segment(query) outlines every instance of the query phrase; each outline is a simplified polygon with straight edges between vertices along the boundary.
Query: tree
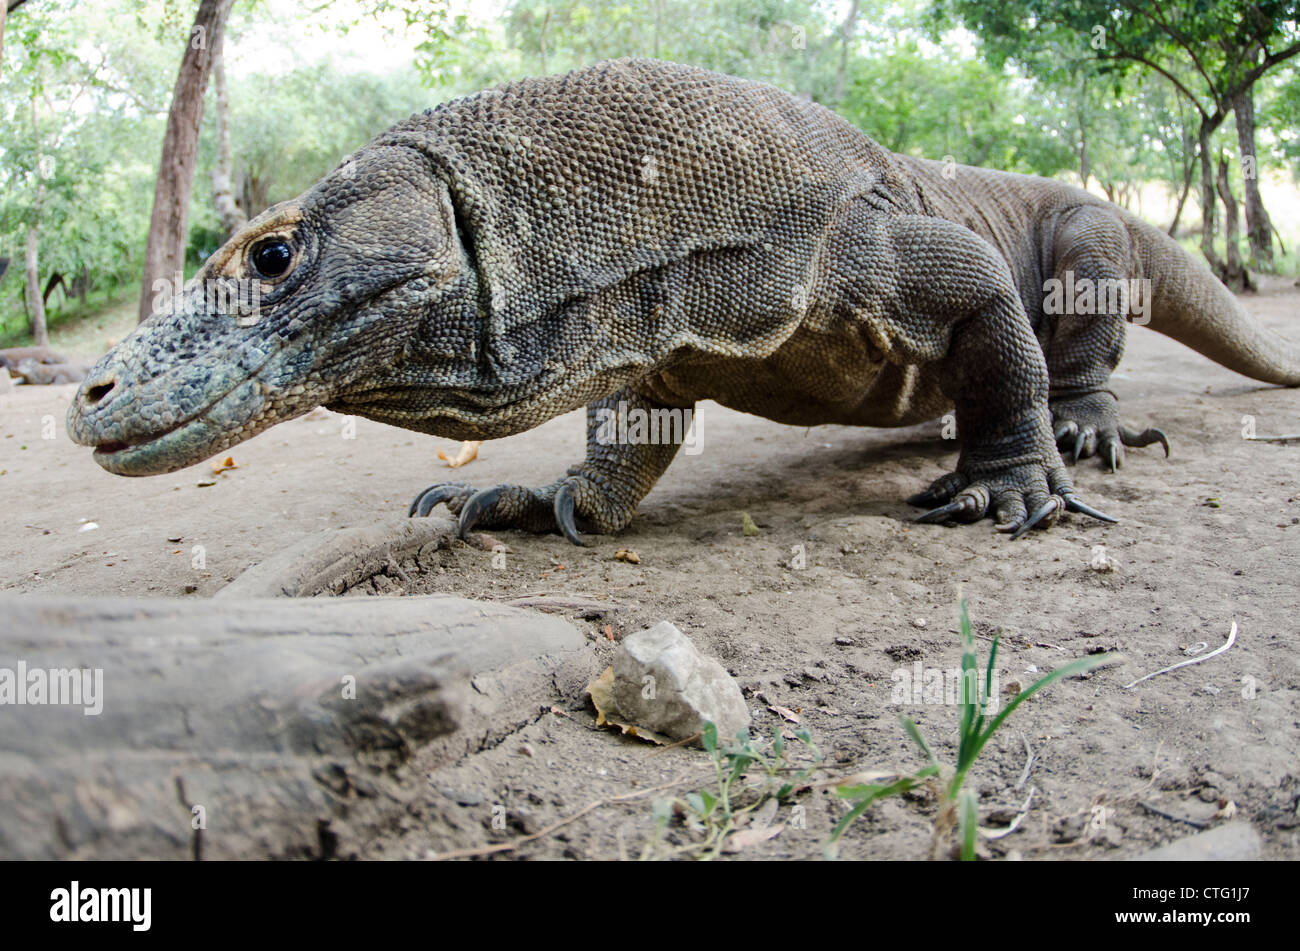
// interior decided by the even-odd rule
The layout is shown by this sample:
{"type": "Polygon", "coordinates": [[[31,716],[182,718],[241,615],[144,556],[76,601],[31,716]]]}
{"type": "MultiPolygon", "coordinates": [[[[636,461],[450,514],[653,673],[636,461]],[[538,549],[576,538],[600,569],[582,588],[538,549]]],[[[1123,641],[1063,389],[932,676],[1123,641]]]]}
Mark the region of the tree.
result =
{"type": "Polygon", "coordinates": [[[28,0],[4,0],[4,2],[0,2],[0,61],[2,61],[5,25],[8,14],[23,4],[28,0]]]}
{"type": "Polygon", "coordinates": [[[220,48],[224,26],[234,0],[201,0],[181,62],[173,92],[159,166],[145,257],[139,315],[141,322],[151,314],[156,280],[173,281],[175,289],[182,283],[187,235],[189,202],[195,170],[198,142],[206,91],[214,54],[220,48]]]}
{"type": "MultiPolygon", "coordinates": [[[[1214,164],[1213,135],[1237,106],[1242,106],[1258,81],[1274,68],[1300,53],[1300,3],[1295,0],[1202,0],[1196,4],[1174,5],[1154,0],[937,0],[937,10],[953,14],[980,37],[992,55],[1032,64],[1034,56],[1025,54],[1039,47],[1045,35],[1092,51],[1101,72],[1122,74],[1131,67],[1147,70],[1166,79],[1198,114],[1197,151],[1201,175],[1200,190],[1202,214],[1201,251],[1221,278],[1226,276],[1227,266],[1214,251],[1217,179],[1214,164]]],[[[1246,179],[1247,205],[1256,209],[1257,232],[1262,232],[1263,208],[1253,164],[1246,179]]],[[[1254,162],[1253,122],[1248,118],[1240,122],[1239,131],[1248,141],[1241,154],[1248,165],[1254,162]]],[[[1252,247],[1256,260],[1272,260],[1266,234],[1256,233],[1259,248],[1252,247]]]]}
{"type": "Polygon", "coordinates": [[[213,205],[219,217],[224,238],[228,238],[247,221],[247,216],[236,200],[232,187],[232,152],[230,126],[230,100],[223,53],[224,37],[214,56],[212,67],[215,90],[216,161],[212,171],[213,205]]]}
{"type": "Polygon", "coordinates": [[[35,346],[48,346],[48,339],[44,296],[40,293],[39,256],[40,222],[45,193],[45,186],[42,180],[46,176],[48,167],[41,146],[41,132],[38,114],[38,98],[34,88],[31,103],[31,127],[36,149],[35,158],[35,195],[31,217],[26,230],[25,249],[25,290],[32,338],[35,346]]]}

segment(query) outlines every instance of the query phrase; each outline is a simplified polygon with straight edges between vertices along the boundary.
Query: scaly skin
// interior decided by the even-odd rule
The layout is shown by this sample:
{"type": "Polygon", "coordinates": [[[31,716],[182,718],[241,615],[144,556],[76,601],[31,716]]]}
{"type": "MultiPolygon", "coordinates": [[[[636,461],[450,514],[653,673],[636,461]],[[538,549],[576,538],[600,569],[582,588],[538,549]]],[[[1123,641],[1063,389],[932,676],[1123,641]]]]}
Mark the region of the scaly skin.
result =
{"type": "Polygon", "coordinates": [[[1122,352],[1127,313],[1115,305],[1089,318],[1044,313],[1044,280],[1068,273],[1093,280],[1136,277],[1153,281],[1152,325],[1236,370],[1274,383],[1300,384],[1300,351],[1260,329],[1213,278],[1169,239],[1113,206],[1059,182],[894,156],[828,111],[768,86],[651,60],[623,60],[482,93],[412,117],[376,139],[307,193],[259,216],[216,253],[185,291],[186,308],[153,316],[94,367],[69,410],[69,432],[110,472],[142,476],[188,466],[318,404],[447,438],[489,439],[517,433],[586,403],[589,407],[588,459],[546,487],[435,485],[415,499],[410,514],[422,516],[444,502],[470,526],[560,530],[570,539],[620,530],[672,460],[676,446],[601,439],[598,413],[622,403],[647,411],[689,408],[703,398],[786,423],[905,426],[956,410],[960,448],[956,469],[913,500],[936,508],[921,520],[993,518],[1003,532],[1049,526],[1066,508],[1103,518],[1076,498],[1056,444],[1118,466],[1124,446],[1166,441],[1157,429],[1138,434],[1121,426],[1106,382],[1122,352]],[[203,291],[237,281],[256,282],[261,302],[247,320],[215,311],[203,291]]]}

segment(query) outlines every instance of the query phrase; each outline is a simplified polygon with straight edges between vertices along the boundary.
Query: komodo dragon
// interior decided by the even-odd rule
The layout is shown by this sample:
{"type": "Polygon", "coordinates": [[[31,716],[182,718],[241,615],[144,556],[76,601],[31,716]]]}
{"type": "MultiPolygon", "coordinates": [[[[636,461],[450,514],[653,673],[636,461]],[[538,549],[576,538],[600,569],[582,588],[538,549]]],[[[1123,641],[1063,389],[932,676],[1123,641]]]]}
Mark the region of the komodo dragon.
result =
{"type": "Polygon", "coordinates": [[[910,501],[934,507],[921,521],[994,519],[1000,531],[1049,526],[1066,509],[1109,520],[1077,498],[1058,448],[1120,466],[1123,446],[1167,443],[1158,429],[1137,433],[1121,425],[1107,380],[1120,358],[1133,300],[1115,299],[1090,316],[1045,306],[1047,281],[1148,280],[1150,326],[1240,373],[1271,383],[1300,385],[1300,350],[1263,330],[1206,270],[1165,235],[1107,202],[1053,180],[929,162],[890,153],[830,111],[769,86],[680,65],[640,59],[611,61],[560,76],[521,81],[439,106],[402,122],[357,152],[301,197],[266,210],[213,255],[183,293],[185,304],[154,315],[96,365],[69,410],[69,431],[107,471],[127,475],[162,473],[188,466],[317,405],[452,439],[483,440],[518,433],[586,403],[589,454],[564,477],[544,487],[436,485],[418,495],[410,514],[424,516],[440,502],[459,515],[462,534],[474,525],[579,534],[619,531],[673,459],[678,445],[602,438],[601,410],[687,408],[703,398],[791,425],[910,426],[955,410],[960,448],[956,468],[910,501]],[[251,317],[214,309],[203,289],[253,281],[261,296],[251,317]]]}

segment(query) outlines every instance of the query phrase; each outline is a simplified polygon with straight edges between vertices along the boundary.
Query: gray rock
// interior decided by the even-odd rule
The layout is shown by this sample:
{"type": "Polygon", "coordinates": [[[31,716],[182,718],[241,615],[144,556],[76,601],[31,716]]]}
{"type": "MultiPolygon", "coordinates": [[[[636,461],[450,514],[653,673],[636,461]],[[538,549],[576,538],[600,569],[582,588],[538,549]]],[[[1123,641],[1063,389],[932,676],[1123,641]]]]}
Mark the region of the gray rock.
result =
{"type": "Polygon", "coordinates": [[[1133,857],[1137,861],[1239,861],[1259,860],[1262,846],[1260,836],[1248,821],[1232,821],[1209,830],[1185,837],[1133,857]]]}
{"type": "Polygon", "coordinates": [[[717,660],[702,656],[691,641],[670,622],[663,621],[653,627],[624,638],[614,657],[614,699],[622,716],[630,722],[676,739],[684,739],[702,731],[706,722],[714,722],[721,742],[731,741],[738,731],[749,728],[751,716],[738,685],[717,660]]]}

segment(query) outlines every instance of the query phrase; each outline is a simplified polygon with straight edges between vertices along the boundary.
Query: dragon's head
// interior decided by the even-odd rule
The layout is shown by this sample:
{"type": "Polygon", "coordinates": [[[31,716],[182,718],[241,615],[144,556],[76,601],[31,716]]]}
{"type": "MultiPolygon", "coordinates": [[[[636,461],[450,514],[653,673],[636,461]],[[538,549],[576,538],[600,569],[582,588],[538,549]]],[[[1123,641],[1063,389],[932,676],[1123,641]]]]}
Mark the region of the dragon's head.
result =
{"type": "Polygon", "coordinates": [[[191,465],[316,406],[360,400],[356,413],[373,404],[380,419],[384,400],[406,384],[396,369],[418,348],[421,365],[432,369],[422,382],[435,390],[458,387],[472,371],[476,314],[474,275],[446,186],[421,152],[409,147],[372,145],[359,152],[297,199],[274,206],[240,229],[182,289],[155,286],[154,313],[92,368],[75,397],[67,418],[71,438],[95,449],[94,458],[105,470],[124,475],[158,474],[191,465]]]}

